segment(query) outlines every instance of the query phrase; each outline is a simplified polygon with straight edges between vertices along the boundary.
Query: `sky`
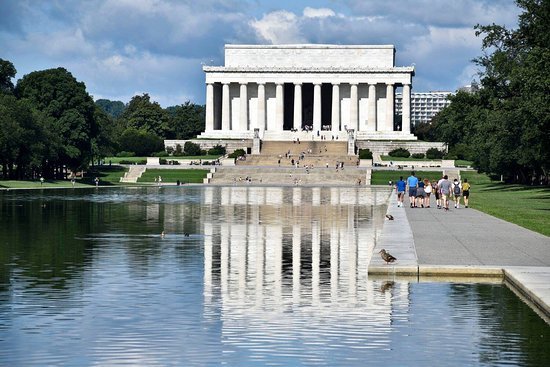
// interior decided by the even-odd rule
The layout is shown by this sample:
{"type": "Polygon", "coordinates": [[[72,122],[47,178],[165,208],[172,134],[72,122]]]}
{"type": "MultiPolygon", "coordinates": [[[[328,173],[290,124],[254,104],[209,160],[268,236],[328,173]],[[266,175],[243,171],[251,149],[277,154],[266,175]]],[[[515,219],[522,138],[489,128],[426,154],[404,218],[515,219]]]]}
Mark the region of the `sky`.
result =
{"type": "Polygon", "coordinates": [[[127,102],[135,95],[147,93],[164,108],[189,102],[205,104],[205,78],[202,65],[223,65],[224,44],[334,44],[343,45],[366,44],[393,44],[396,48],[396,66],[415,66],[416,74],[413,80],[413,92],[454,91],[464,85],[470,84],[480,70],[471,60],[482,55],[482,38],[475,36],[474,25],[498,24],[515,29],[519,10],[513,0],[272,0],[40,0],[0,0],[0,58],[12,62],[17,70],[16,80],[33,71],[64,67],[78,80],[83,82],[95,100],[102,98],[127,102]]]}

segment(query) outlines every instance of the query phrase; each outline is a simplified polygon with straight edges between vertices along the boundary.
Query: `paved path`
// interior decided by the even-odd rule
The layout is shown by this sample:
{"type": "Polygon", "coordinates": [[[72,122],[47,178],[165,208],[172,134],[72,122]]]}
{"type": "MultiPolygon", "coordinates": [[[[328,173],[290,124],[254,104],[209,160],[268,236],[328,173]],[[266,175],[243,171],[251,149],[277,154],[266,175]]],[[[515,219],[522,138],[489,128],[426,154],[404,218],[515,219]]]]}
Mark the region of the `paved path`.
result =
{"type": "Polygon", "coordinates": [[[391,194],[387,213],[394,217],[393,221],[387,220],[375,248],[368,272],[380,274],[453,275],[498,275],[502,276],[550,320],[550,237],[545,236],[470,208],[454,209],[452,201],[449,212],[435,208],[435,202],[431,203],[431,208],[409,208],[407,199],[405,208],[398,208],[395,194],[391,194]],[[385,265],[377,253],[383,247],[399,259],[394,265],[385,265]]]}

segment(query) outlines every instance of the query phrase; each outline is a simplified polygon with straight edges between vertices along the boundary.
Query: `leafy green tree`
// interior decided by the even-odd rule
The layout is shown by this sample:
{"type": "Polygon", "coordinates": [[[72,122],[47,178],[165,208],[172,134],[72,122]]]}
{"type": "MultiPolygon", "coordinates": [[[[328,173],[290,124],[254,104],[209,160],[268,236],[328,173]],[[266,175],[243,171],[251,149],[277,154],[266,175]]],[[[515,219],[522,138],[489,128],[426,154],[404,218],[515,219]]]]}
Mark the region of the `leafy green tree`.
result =
{"type": "Polygon", "coordinates": [[[168,126],[169,116],[167,112],[156,102],[151,102],[149,95],[145,93],[141,96],[137,95],[132,98],[127,107],[121,116],[120,119],[124,128],[132,128],[149,132],[161,138],[166,138],[167,134],[169,130],[168,126]]]}
{"type": "Polygon", "coordinates": [[[12,93],[14,88],[12,80],[15,76],[17,72],[14,66],[10,61],[4,60],[0,58],[0,93],[12,93]]]}
{"type": "Polygon", "coordinates": [[[150,132],[144,130],[140,130],[130,127],[123,132],[119,139],[119,146],[122,151],[133,152],[137,156],[148,156],[156,152],[163,150],[164,145],[163,140],[156,135],[150,132]]]}
{"type": "Polygon", "coordinates": [[[115,119],[121,116],[126,108],[125,104],[120,101],[113,101],[106,99],[99,99],[95,101],[96,106],[97,106],[109,116],[115,119]]]}
{"type": "Polygon", "coordinates": [[[92,148],[91,143],[97,132],[96,123],[94,118],[95,106],[92,98],[86,91],[84,83],[78,81],[65,68],[58,68],[41,71],[36,71],[24,76],[18,83],[15,90],[17,97],[28,100],[33,106],[43,114],[41,121],[43,128],[49,132],[50,138],[47,142],[54,150],[49,150],[48,162],[44,169],[46,177],[62,173],[65,166],[74,171],[87,167],[90,160],[92,148]]]}
{"type": "Polygon", "coordinates": [[[185,155],[192,156],[198,156],[202,154],[202,152],[200,147],[198,144],[188,141],[184,143],[184,151],[185,155]]]}
{"type": "Polygon", "coordinates": [[[168,107],[167,110],[170,115],[170,119],[169,124],[172,135],[175,139],[192,139],[205,130],[205,106],[194,104],[188,101],[183,104],[178,106],[168,107]]]}

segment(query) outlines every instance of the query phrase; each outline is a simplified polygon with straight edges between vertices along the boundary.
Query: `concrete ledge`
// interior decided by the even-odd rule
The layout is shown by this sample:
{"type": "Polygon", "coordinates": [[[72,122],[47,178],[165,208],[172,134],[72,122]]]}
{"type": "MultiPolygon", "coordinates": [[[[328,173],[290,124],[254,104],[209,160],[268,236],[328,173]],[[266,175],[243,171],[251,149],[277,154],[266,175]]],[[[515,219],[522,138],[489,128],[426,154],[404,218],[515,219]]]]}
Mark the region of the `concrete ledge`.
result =
{"type": "Polygon", "coordinates": [[[429,265],[422,265],[418,266],[419,276],[453,276],[476,277],[498,277],[502,278],[504,276],[502,268],[498,268],[486,266],[453,266],[441,265],[437,266],[429,265]]]}
{"type": "Polygon", "coordinates": [[[539,314],[546,322],[550,324],[550,268],[524,267],[512,267],[504,269],[504,281],[518,296],[539,314]]]}
{"type": "Polygon", "coordinates": [[[373,266],[369,266],[368,271],[369,276],[372,275],[395,275],[400,276],[404,275],[411,276],[418,276],[418,266],[409,266],[387,265],[381,265],[379,266],[375,265],[373,266]]]}

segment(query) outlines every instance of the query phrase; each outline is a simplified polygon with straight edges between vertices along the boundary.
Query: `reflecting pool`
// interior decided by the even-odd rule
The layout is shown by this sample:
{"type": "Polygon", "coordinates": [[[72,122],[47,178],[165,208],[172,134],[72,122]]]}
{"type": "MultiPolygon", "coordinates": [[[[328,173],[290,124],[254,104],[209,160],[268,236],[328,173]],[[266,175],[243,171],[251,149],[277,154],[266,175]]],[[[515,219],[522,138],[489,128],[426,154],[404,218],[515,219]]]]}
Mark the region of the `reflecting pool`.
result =
{"type": "Polygon", "coordinates": [[[384,220],[389,190],[360,187],[321,188],[305,187],[207,187],[197,186],[129,189],[14,191],[0,193],[0,366],[111,365],[253,366],[258,365],[300,366],[429,365],[461,366],[468,365],[545,365],[550,359],[550,327],[500,283],[466,284],[368,279],[367,266],[384,220]]]}

